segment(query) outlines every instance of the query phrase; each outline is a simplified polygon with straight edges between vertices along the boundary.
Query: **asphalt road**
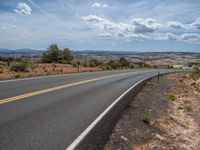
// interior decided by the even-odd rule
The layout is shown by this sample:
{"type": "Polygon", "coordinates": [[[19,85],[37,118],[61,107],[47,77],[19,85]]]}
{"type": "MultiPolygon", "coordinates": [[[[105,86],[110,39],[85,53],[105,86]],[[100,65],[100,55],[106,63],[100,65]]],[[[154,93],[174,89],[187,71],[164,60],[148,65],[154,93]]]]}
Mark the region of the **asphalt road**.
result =
{"type": "MultiPolygon", "coordinates": [[[[97,72],[62,75],[18,80],[0,81],[0,150],[65,150],[89,125],[114,101],[129,88],[142,79],[152,76],[158,73],[158,70],[149,70],[137,71],[125,70],[123,71],[113,71],[97,72]]],[[[167,72],[163,70],[162,72],[167,72]]]]}

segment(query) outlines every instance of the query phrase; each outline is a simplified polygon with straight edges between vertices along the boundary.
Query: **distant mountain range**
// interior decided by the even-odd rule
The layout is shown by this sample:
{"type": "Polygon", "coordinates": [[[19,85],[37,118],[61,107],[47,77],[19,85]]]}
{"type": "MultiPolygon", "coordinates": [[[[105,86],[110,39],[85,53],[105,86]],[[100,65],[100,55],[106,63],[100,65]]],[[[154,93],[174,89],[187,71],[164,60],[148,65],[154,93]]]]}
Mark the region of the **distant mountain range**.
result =
{"type": "MultiPolygon", "coordinates": [[[[148,52],[130,51],[111,51],[97,50],[99,51],[91,50],[83,50],[81,51],[73,51],[71,52],[75,55],[92,55],[105,56],[114,55],[118,56],[123,55],[132,55],[147,56],[151,56],[168,55],[188,55],[200,57],[200,53],[190,52],[148,52]]],[[[9,57],[41,57],[43,53],[43,50],[36,50],[29,48],[16,49],[12,50],[4,48],[0,48],[0,56],[9,57]]]]}
{"type": "Polygon", "coordinates": [[[28,48],[18,49],[12,50],[4,48],[0,48],[0,56],[13,57],[41,57],[43,53],[43,51],[39,50],[35,50],[28,48]]]}

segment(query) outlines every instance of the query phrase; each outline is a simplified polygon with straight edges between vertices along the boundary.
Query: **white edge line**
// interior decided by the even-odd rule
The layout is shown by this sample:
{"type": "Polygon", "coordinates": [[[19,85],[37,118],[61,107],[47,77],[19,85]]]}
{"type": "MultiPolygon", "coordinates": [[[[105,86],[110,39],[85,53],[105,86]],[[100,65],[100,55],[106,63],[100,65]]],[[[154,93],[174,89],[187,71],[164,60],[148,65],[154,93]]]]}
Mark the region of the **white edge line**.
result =
{"type": "Polygon", "coordinates": [[[122,98],[131,90],[142,82],[152,77],[148,77],[146,78],[145,78],[139,81],[135,84],[132,86],[121,95],[110,105],[106,108],[106,110],[101,113],[86,129],[70,144],[66,149],[67,150],[74,150],[78,145],[86,136],[97,124],[112,108],[117,104],[115,103],[119,103],[117,102],[121,100],[121,98],[122,98]]]}
{"type": "MultiPolygon", "coordinates": [[[[67,73],[63,74],[49,75],[40,76],[36,77],[38,76],[34,77],[29,77],[18,79],[12,79],[4,80],[0,80],[0,83],[7,82],[11,82],[25,80],[30,80],[44,78],[56,77],[61,76],[65,76],[77,74],[75,71],[74,73],[67,73]]],[[[87,72],[82,72],[78,73],[78,75],[79,74],[89,73],[87,72]]],[[[95,73],[93,72],[89,72],[90,73],[95,73]]]]}

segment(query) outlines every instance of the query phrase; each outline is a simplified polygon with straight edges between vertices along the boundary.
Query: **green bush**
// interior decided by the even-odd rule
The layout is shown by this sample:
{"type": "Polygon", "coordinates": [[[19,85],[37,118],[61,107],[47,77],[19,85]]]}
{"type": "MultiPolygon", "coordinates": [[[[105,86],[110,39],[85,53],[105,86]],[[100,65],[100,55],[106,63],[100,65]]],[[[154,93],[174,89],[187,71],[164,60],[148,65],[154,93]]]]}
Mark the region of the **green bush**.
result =
{"type": "Polygon", "coordinates": [[[27,64],[23,62],[19,63],[15,63],[11,65],[10,69],[11,71],[20,72],[28,72],[29,70],[29,68],[27,64]]]}
{"type": "Polygon", "coordinates": [[[168,93],[168,97],[171,101],[175,101],[177,98],[175,94],[173,93],[168,93]]]}
{"type": "Polygon", "coordinates": [[[6,64],[1,62],[0,63],[0,69],[1,69],[5,68],[6,64]]]}
{"type": "Polygon", "coordinates": [[[130,65],[130,63],[126,58],[122,57],[119,59],[119,65],[123,68],[128,68],[130,65]]]}
{"type": "Polygon", "coordinates": [[[147,112],[146,111],[143,115],[142,121],[147,124],[149,124],[151,120],[151,115],[147,112]]]}

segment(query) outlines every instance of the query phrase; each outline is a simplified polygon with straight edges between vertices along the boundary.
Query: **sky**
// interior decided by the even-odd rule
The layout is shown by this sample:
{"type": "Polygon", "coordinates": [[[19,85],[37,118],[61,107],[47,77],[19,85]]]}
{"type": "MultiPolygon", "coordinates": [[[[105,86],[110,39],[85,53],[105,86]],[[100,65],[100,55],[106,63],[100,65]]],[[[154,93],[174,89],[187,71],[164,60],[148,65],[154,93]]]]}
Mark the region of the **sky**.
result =
{"type": "Polygon", "coordinates": [[[200,4],[199,0],[0,0],[0,47],[3,48],[15,49],[22,48],[29,48],[41,50],[45,50],[51,44],[57,44],[62,48],[68,47],[72,50],[98,50],[121,51],[169,51],[200,52],[200,4]]]}

